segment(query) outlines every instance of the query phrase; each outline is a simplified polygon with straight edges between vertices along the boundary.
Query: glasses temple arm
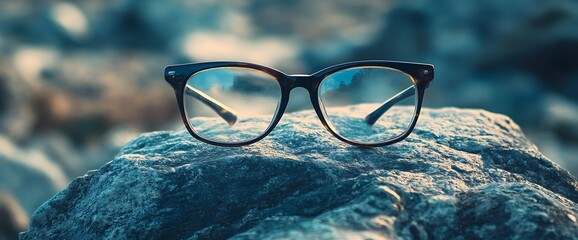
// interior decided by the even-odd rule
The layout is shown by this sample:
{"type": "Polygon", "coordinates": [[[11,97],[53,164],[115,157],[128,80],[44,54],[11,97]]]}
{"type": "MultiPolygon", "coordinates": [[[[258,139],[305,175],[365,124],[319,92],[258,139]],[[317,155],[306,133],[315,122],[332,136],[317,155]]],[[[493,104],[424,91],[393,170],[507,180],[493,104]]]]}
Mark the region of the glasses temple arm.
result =
{"type": "Polygon", "coordinates": [[[235,124],[238,118],[236,113],[231,108],[215,99],[202,92],[195,88],[186,84],[185,93],[194,97],[210,108],[214,111],[231,126],[235,124]]]}
{"type": "Polygon", "coordinates": [[[365,119],[365,122],[370,125],[374,125],[377,120],[386,112],[392,107],[399,102],[405,99],[414,95],[415,95],[415,93],[414,86],[411,86],[387,100],[375,110],[368,114],[365,119]]]}

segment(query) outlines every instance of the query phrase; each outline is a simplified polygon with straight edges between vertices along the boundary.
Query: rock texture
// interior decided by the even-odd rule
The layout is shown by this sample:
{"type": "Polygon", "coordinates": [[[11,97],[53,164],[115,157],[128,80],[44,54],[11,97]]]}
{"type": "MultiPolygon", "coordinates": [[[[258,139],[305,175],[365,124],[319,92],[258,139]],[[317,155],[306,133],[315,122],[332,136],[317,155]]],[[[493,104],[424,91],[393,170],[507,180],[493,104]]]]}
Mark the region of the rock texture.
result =
{"type": "Polygon", "coordinates": [[[350,146],[335,139],[323,129],[313,112],[309,111],[287,114],[273,133],[259,143],[239,148],[221,148],[195,141],[187,132],[155,132],[142,135],[131,142],[110,163],[75,180],[64,190],[40,207],[33,216],[28,230],[19,236],[23,239],[109,239],[128,238],[219,239],[223,238],[246,239],[310,238],[325,239],[345,238],[358,239],[400,238],[405,239],[578,239],[578,182],[571,175],[543,156],[508,117],[484,111],[448,108],[436,110],[425,109],[415,130],[405,141],[386,147],[369,149],[350,146]]]}

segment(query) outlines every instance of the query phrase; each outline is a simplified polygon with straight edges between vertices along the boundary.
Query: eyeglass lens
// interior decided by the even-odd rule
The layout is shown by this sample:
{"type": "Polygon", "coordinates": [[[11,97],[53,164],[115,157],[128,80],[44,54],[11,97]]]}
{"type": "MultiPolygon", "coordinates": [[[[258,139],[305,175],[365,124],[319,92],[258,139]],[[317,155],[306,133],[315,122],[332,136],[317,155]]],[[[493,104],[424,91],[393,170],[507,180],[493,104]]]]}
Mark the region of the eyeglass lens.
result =
{"type": "Polygon", "coordinates": [[[361,67],[342,70],[327,76],[320,84],[318,92],[321,109],[330,128],[336,133],[347,140],[360,143],[379,143],[396,138],[408,130],[416,110],[416,88],[410,76],[402,72],[393,69],[382,67],[361,67]]]}
{"type": "Polygon", "coordinates": [[[239,67],[221,67],[201,71],[192,75],[186,83],[185,92],[183,100],[186,117],[192,129],[200,136],[211,141],[225,143],[238,143],[252,140],[262,135],[271,124],[281,99],[281,88],[278,82],[273,76],[257,70],[239,67]],[[207,121],[209,117],[216,119],[213,121],[207,121]]]}

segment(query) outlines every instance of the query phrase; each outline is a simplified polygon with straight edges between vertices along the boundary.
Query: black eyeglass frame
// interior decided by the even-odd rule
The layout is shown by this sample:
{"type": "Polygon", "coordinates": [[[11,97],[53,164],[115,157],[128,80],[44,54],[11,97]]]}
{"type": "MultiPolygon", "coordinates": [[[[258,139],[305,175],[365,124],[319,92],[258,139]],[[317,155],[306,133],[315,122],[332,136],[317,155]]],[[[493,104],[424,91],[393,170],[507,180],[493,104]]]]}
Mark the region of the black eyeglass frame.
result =
{"type": "Polygon", "coordinates": [[[291,90],[298,87],[303,87],[309,92],[310,98],[313,108],[325,129],[336,138],[351,145],[362,147],[376,147],[389,145],[400,141],[406,138],[413,130],[417,122],[420,113],[425,91],[434,79],[434,66],[430,64],[380,60],[369,60],[362,61],[348,62],[328,67],[310,75],[288,75],[276,69],[252,63],[231,61],[204,62],[173,65],[167,66],[164,71],[165,80],[171,85],[175,93],[181,117],[189,133],[196,139],[206,143],[224,147],[236,147],[248,145],[259,141],[268,135],[276,126],[281,119],[288,104],[291,90]],[[342,137],[331,128],[326,120],[321,108],[318,93],[319,86],[326,77],[336,72],[347,69],[357,67],[381,67],[393,69],[399,71],[408,75],[417,89],[417,96],[416,107],[412,121],[406,131],[396,137],[383,142],[375,143],[362,143],[348,140],[342,137]],[[184,96],[186,88],[186,83],[191,76],[200,71],[223,67],[230,67],[245,68],[257,70],[273,76],[278,82],[281,89],[281,98],[275,114],[268,128],[259,136],[253,139],[247,141],[235,143],[228,143],[218,142],[203,138],[197,134],[190,124],[187,118],[184,106],[184,96]]]}

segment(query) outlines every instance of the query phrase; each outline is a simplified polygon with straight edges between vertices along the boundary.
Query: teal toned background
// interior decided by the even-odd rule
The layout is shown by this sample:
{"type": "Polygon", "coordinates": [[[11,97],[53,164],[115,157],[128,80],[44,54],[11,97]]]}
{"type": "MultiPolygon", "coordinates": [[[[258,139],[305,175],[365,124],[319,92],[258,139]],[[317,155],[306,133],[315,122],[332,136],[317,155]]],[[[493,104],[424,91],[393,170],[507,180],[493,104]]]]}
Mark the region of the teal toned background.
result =
{"type": "MultiPolygon", "coordinates": [[[[287,73],[309,73],[334,64],[353,60],[382,59],[433,63],[436,68],[435,83],[426,93],[425,107],[442,107],[481,108],[511,116],[544,154],[578,176],[578,39],[578,2],[570,0],[459,1],[455,0],[421,1],[299,1],[190,0],[12,1],[1,0],[0,12],[0,154],[17,160],[43,162],[43,170],[52,169],[61,173],[61,187],[74,178],[109,161],[126,142],[141,132],[181,128],[173,92],[163,79],[163,67],[170,64],[214,60],[231,60],[248,61],[274,67],[287,73]]],[[[311,108],[305,90],[293,92],[289,110],[311,108]]],[[[21,176],[20,184],[27,187],[28,176],[21,176]]],[[[34,208],[24,207],[24,215],[30,216],[34,208]]]]}

